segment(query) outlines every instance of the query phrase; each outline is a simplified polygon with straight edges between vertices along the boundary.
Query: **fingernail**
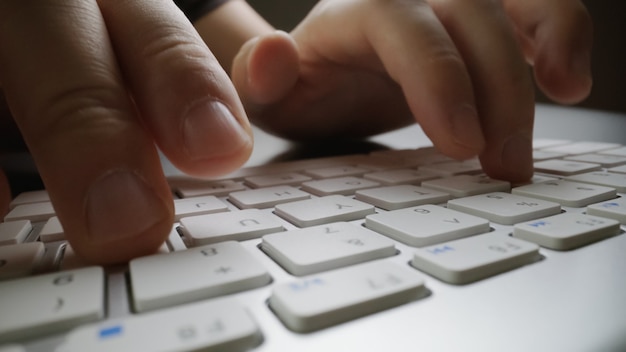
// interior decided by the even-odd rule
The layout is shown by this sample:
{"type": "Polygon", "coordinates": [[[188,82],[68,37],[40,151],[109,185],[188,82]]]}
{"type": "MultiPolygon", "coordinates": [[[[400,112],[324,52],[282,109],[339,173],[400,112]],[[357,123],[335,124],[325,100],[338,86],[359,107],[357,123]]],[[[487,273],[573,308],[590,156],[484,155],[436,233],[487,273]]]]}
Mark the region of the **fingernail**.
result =
{"type": "Polygon", "coordinates": [[[520,178],[527,178],[531,176],[533,168],[532,145],[532,138],[526,134],[520,133],[509,138],[504,144],[502,152],[502,164],[507,171],[514,173],[520,178]]]}
{"type": "Polygon", "coordinates": [[[126,238],[130,238],[143,233],[159,223],[169,218],[169,211],[167,205],[156,195],[154,190],[142,179],[134,173],[122,170],[117,170],[108,173],[96,180],[89,190],[85,201],[86,215],[89,234],[93,242],[107,242],[126,238]]]}
{"type": "Polygon", "coordinates": [[[479,124],[479,119],[476,110],[470,105],[463,105],[455,115],[453,115],[452,125],[454,138],[455,143],[478,154],[484,147],[485,142],[483,134],[479,124]]]}
{"type": "Polygon", "coordinates": [[[187,112],[183,122],[182,132],[186,151],[189,157],[193,160],[213,158],[228,155],[239,150],[246,145],[251,144],[251,138],[236,118],[224,104],[215,100],[203,100],[193,105],[187,112]]]}

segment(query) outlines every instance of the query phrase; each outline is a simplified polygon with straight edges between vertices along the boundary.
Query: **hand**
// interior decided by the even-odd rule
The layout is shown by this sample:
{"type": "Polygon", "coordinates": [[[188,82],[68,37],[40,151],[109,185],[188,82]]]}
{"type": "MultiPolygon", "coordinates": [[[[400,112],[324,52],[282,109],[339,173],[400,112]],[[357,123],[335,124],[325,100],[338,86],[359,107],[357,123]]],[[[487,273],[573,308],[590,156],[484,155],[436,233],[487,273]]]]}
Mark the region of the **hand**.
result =
{"type": "Polygon", "coordinates": [[[246,43],[233,62],[232,77],[252,121],[271,132],[294,139],[308,139],[347,135],[363,136],[399,127],[417,121],[439,150],[450,156],[461,159],[479,155],[484,169],[492,177],[517,181],[527,180],[532,174],[531,146],[534,110],[534,90],[527,63],[533,64],[536,81],[546,94],[563,103],[575,103],[588,95],[591,85],[589,54],[591,46],[591,21],[585,9],[577,0],[431,0],[427,1],[377,0],[322,0],[290,35],[278,32],[261,36],[246,43]]]}
{"type": "MultiPolygon", "coordinates": [[[[171,0],[100,1],[70,0],[44,0],[32,1],[6,0],[0,2],[0,82],[14,118],[31,152],[63,226],[67,239],[78,254],[93,262],[111,263],[154,252],[164,241],[173,225],[173,204],[171,194],[163,174],[155,144],[182,170],[197,175],[215,175],[231,171],[244,163],[252,149],[251,129],[236,92],[229,79],[192,26],[171,0]]],[[[7,185],[0,184],[0,195],[5,195],[7,185]]]]}

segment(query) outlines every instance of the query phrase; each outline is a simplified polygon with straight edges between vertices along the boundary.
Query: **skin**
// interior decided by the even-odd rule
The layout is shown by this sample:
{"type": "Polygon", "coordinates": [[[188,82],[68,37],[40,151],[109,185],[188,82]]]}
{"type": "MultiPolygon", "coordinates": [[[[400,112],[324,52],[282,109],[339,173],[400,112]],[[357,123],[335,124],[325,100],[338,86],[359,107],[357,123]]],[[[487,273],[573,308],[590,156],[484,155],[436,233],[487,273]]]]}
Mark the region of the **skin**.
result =
{"type": "MultiPolygon", "coordinates": [[[[532,74],[545,94],[562,103],[574,103],[586,97],[592,85],[589,62],[591,46],[591,20],[578,0],[322,0],[291,33],[277,32],[241,0],[232,0],[195,23],[195,29],[170,0],[103,1],[65,0],[43,0],[32,2],[8,0],[0,2],[0,80],[11,114],[1,118],[14,120],[35,161],[69,240],[76,253],[94,263],[113,263],[154,252],[167,236],[173,221],[172,199],[160,166],[155,144],[182,170],[194,175],[213,176],[230,172],[245,162],[253,146],[249,120],[272,133],[292,139],[307,140],[346,135],[365,136],[418,122],[440,151],[459,160],[478,155],[486,172],[493,177],[515,181],[527,180],[532,174],[531,143],[534,104],[532,74]]],[[[7,183],[0,174],[0,210],[6,212],[9,196],[7,183]]],[[[0,133],[11,137],[16,133],[4,128],[0,133]]]]}

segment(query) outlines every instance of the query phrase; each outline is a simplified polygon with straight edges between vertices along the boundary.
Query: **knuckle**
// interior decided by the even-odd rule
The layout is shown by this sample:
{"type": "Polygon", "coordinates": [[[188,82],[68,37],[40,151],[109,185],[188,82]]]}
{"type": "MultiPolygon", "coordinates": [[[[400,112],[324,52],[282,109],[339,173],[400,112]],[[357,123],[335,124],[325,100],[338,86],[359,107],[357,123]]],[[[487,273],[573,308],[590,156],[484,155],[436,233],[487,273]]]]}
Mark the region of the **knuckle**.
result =
{"type": "Polygon", "coordinates": [[[109,140],[111,136],[121,135],[134,123],[128,99],[115,88],[98,85],[92,85],[86,84],[65,89],[50,97],[28,114],[31,118],[27,120],[27,139],[31,147],[50,148],[59,148],[65,150],[74,144],[83,142],[97,145],[100,138],[104,137],[109,140]]]}

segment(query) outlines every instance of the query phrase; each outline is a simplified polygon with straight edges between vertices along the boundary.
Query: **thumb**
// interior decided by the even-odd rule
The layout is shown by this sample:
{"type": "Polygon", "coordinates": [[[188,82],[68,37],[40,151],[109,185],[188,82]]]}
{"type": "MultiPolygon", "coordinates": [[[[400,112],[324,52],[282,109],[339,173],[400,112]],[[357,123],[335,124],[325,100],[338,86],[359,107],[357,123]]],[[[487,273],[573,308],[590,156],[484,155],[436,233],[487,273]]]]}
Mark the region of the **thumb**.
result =
{"type": "Polygon", "coordinates": [[[279,101],[286,96],[295,85],[299,76],[299,65],[298,50],[295,42],[290,35],[282,31],[276,31],[269,34],[259,36],[249,40],[243,45],[233,61],[231,76],[234,84],[247,108],[254,110],[279,101]]]}

